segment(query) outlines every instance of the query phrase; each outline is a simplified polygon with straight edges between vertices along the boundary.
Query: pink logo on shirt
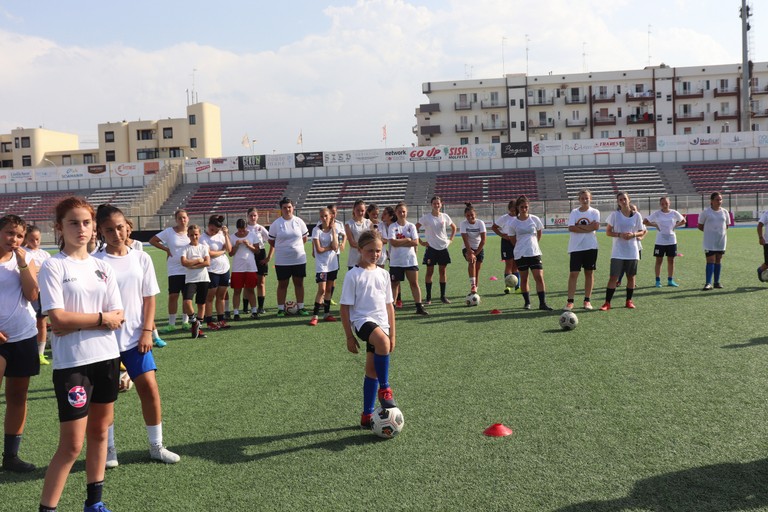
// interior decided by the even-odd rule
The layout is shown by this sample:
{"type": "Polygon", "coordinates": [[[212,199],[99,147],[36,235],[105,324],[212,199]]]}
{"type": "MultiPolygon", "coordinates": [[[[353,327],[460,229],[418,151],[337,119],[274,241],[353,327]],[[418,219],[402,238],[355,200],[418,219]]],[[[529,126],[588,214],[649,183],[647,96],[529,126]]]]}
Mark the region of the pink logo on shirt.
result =
{"type": "Polygon", "coordinates": [[[85,406],[87,402],[87,394],[83,386],[78,385],[71,388],[68,392],[68,400],[71,406],[79,409],[85,406]]]}

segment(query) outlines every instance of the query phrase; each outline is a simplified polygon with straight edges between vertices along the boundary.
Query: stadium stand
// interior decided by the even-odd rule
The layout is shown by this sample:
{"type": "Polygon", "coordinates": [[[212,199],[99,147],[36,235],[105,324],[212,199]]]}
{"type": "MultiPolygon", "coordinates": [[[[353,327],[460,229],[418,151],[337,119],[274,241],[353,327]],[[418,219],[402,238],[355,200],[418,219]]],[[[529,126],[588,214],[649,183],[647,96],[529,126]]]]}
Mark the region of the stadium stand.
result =
{"type": "Polygon", "coordinates": [[[315,179],[304,197],[302,208],[307,209],[319,208],[331,204],[335,204],[341,209],[350,208],[356,200],[361,199],[368,203],[373,203],[393,205],[405,199],[409,185],[409,175],[394,175],[377,177],[357,178],[315,179]]]}
{"type": "Polygon", "coordinates": [[[185,208],[189,214],[220,213],[241,213],[252,207],[268,209],[274,209],[283,195],[288,185],[287,180],[275,181],[218,183],[212,184],[202,184],[188,196],[185,203],[180,206],[185,208]]]}
{"type": "Polygon", "coordinates": [[[491,202],[505,202],[520,195],[525,195],[533,200],[537,200],[539,196],[536,172],[532,170],[517,170],[511,171],[456,173],[437,174],[434,191],[436,195],[441,197],[444,203],[449,204],[472,202],[472,203],[491,202]]]}
{"type": "Polygon", "coordinates": [[[668,193],[663,180],[658,170],[652,166],[645,166],[641,167],[613,168],[567,168],[562,170],[568,197],[576,197],[580,189],[588,188],[594,197],[603,197],[614,196],[620,191],[625,191],[631,196],[643,196],[648,195],[655,196],[664,195],[668,193]]]}
{"type": "Polygon", "coordinates": [[[750,162],[742,162],[695,164],[689,164],[683,165],[683,169],[689,178],[696,191],[700,193],[709,193],[715,191],[726,193],[743,193],[768,192],[768,161],[752,161],[750,162]]]}
{"type": "Polygon", "coordinates": [[[108,203],[118,207],[124,210],[128,210],[133,205],[134,205],[141,195],[143,187],[134,187],[132,188],[108,189],[102,189],[96,190],[85,196],[87,201],[95,207],[104,203],[108,203]]]}

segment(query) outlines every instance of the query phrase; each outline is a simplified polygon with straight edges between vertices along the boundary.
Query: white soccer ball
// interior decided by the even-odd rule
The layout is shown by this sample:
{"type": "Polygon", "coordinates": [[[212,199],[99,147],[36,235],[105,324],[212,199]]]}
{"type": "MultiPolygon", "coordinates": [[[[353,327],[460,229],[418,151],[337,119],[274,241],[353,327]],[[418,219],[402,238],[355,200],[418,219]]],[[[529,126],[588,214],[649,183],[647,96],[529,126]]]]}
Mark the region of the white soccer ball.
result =
{"type": "Polygon", "coordinates": [[[574,312],[570,311],[565,311],[560,315],[559,320],[560,327],[564,330],[572,330],[576,328],[578,324],[578,318],[574,312]]]}
{"type": "Polygon", "coordinates": [[[768,268],[761,273],[761,281],[766,282],[768,282],[768,268]]]}
{"type": "Polygon", "coordinates": [[[397,407],[385,409],[379,408],[375,409],[371,418],[371,429],[376,436],[388,439],[395,437],[400,433],[404,425],[404,417],[402,412],[397,407]]]}
{"type": "Polygon", "coordinates": [[[295,315],[297,314],[299,310],[298,305],[295,301],[286,301],[285,304],[285,310],[286,314],[291,315],[295,315]]]}
{"type": "Polygon", "coordinates": [[[519,281],[516,275],[514,274],[508,274],[510,275],[505,276],[505,285],[510,288],[514,288],[518,285],[519,281]]]}
{"type": "Polygon", "coordinates": [[[128,371],[120,371],[119,384],[119,392],[125,392],[130,390],[133,386],[133,382],[127,372],[128,371]]]}
{"type": "Polygon", "coordinates": [[[477,306],[479,305],[481,300],[479,295],[475,292],[468,294],[466,298],[466,302],[467,306],[477,306]]]}

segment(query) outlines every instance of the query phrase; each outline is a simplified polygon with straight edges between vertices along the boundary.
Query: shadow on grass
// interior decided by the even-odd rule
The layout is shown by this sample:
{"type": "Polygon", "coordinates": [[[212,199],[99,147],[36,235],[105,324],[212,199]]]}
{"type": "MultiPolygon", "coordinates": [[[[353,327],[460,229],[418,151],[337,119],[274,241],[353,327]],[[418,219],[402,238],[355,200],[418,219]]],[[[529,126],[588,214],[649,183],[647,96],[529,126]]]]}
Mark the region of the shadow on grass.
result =
{"type": "Polygon", "coordinates": [[[764,337],[760,338],[755,338],[745,343],[737,343],[723,346],[722,348],[727,349],[732,349],[745,348],[763,345],[768,345],[768,337],[764,337]]]}
{"type": "Polygon", "coordinates": [[[669,473],[641,480],[636,483],[628,496],[614,500],[584,502],[560,508],[557,512],[616,512],[634,510],[652,510],[656,512],[714,512],[754,510],[768,506],[768,486],[764,485],[768,477],[768,458],[745,463],[723,463],[669,473]]]}

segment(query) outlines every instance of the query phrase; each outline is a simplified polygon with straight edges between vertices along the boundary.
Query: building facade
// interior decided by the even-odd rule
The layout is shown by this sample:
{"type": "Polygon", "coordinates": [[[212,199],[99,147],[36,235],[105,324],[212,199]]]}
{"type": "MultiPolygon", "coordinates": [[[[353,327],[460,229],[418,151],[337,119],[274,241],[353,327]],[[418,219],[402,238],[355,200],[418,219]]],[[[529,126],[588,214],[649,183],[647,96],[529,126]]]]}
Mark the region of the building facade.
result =
{"type": "Polygon", "coordinates": [[[642,137],[739,131],[742,115],[749,115],[752,131],[768,130],[768,62],[753,63],[750,75],[750,112],[741,113],[741,68],[740,64],[674,68],[663,65],[636,70],[533,76],[510,74],[498,79],[468,80],[424,83],[421,89],[430,101],[417,107],[415,115],[417,122],[413,130],[419,146],[477,144],[550,140],[570,140],[619,137],[642,137]]]}

